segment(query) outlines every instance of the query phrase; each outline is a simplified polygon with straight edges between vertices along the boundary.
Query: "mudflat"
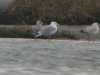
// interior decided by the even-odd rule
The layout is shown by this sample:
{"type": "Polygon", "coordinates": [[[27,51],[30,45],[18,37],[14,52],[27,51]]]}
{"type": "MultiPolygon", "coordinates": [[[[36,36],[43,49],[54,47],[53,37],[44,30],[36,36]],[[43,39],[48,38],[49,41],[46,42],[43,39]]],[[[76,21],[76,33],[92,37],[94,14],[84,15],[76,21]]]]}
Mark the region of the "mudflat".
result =
{"type": "Polygon", "coordinates": [[[96,42],[90,41],[91,42],[79,40],[58,40],[54,39],[52,40],[34,39],[28,39],[10,38],[0,38],[0,75],[100,75],[100,41],[94,41],[96,42]]]}

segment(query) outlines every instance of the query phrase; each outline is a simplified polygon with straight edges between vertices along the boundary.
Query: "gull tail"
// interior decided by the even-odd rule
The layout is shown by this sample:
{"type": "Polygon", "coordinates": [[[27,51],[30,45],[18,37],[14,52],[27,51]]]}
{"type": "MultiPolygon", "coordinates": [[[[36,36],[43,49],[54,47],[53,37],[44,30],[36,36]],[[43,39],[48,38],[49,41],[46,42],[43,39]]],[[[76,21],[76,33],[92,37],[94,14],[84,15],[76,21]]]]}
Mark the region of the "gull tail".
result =
{"type": "Polygon", "coordinates": [[[37,33],[33,33],[30,35],[34,35],[33,36],[37,35],[37,33]]]}
{"type": "Polygon", "coordinates": [[[37,35],[34,36],[37,37],[38,37],[42,35],[39,31],[37,35]]]}
{"type": "Polygon", "coordinates": [[[42,35],[40,32],[36,32],[38,33],[33,33],[31,34],[35,37],[38,37],[42,35]]]}

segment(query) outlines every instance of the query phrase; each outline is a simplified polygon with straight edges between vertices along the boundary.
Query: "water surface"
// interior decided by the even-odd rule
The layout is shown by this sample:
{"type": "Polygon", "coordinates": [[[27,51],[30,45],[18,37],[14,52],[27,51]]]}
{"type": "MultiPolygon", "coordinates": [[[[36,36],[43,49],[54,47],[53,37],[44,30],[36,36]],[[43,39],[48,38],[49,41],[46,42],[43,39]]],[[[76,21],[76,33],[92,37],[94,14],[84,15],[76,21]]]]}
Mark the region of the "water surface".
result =
{"type": "Polygon", "coordinates": [[[94,42],[96,43],[85,41],[61,40],[50,40],[52,41],[37,39],[38,40],[30,39],[13,39],[9,38],[5,39],[1,38],[0,41],[0,75],[36,75],[99,75],[100,73],[100,42],[98,41],[94,42]]]}

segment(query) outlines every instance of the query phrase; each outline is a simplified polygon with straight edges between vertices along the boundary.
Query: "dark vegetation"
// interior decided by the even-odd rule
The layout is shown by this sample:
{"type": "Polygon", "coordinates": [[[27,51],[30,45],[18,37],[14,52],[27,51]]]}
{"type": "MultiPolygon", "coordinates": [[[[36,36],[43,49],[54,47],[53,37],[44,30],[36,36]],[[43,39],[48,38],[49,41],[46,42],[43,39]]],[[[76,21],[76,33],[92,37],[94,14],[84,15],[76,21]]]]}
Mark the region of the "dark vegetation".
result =
{"type": "MultiPolygon", "coordinates": [[[[50,21],[56,21],[60,24],[69,25],[85,25],[90,24],[94,22],[96,22],[100,23],[100,0],[17,0],[17,2],[9,7],[8,8],[5,12],[0,13],[0,24],[7,25],[16,25],[16,27],[14,28],[7,28],[6,26],[2,28],[1,26],[0,29],[0,37],[4,37],[21,38],[33,38],[32,34],[31,36],[32,30],[34,31],[36,29],[32,29],[30,25],[34,25],[36,22],[36,21],[40,19],[46,23],[50,23],[50,21]]],[[[67,31],[61,31],[60,34],[57,34],[51,38],[59,38],[76,39],[74,40],[80,39],[81,35],[77,34],[77,35],[67,31]]],[[[47,38],[45,37],[39,37],[42,38],[47,38]]]]}
{"type": "Polygon", "coordinates": [[[61,24],[75,25],[78,24],[76,25],[90,24],[94,22],[99,22],[100,24],[100,0],[17,0],[17,2],[13,5],[8,8],[5,12],[1,13],[0,14],[0,24],[8,24],[13,25],[13,24],[17,25],[24,24],[32,25],[35,24],[36,20],[40,19],[47,23],[48,23],[52,20],[59,22],[61,24]]]}

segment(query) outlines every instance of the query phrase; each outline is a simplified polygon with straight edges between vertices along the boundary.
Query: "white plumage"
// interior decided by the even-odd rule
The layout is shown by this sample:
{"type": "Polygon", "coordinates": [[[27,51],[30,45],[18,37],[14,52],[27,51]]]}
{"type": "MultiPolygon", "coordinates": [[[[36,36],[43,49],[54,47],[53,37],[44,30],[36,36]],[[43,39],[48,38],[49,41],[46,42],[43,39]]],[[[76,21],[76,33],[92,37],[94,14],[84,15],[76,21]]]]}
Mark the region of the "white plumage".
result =
{"type": "Polygon", "coordinates": [[[87,36],[88,34],[90,38],[94,37],[98,34],[100,30],[99,29],[99,24],[95,22],[96,23],[94,23],[90,26],[86,27],[81,30],[80,31],[80,32],[86,34],[87,36]]]}
{"type": "Polygon", "coordinates": [[[50,36],[50,38],[52,34],[53,36],[57,31],[57,27],[58,23],[53,21],[53,22],[50,23],[50,25],[45,26],[41,28],[37,34],[36,33],[35,37],[44,36],[50,36]]]}
{"type": "Polygon", "coordinates": [[[40,20],[37,20],[36,23],[37,28],[40,29],[42,28],[43,24],[44,23],[40,20]]]}

